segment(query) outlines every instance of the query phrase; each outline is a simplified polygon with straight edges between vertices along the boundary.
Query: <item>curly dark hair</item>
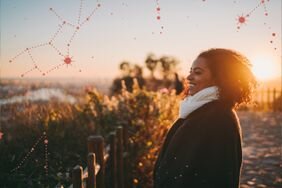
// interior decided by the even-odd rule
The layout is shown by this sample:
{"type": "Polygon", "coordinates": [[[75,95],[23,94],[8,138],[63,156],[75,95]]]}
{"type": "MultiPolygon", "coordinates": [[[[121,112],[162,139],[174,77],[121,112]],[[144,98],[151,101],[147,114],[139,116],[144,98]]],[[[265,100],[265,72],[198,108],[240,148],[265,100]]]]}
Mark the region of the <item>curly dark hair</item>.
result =
{"type": "MultiPolygon", "coordinates": [[[[227,49],[217,48],[213,48],[206,51],[200,53],[197,58],[203,58],[205,59],[217,86],[219,89],[219,100],[223,102],[226,106],[236,107],[243,103],[247,104],[252,100],[253,92],[257,85],[256,79],[251,70],[251,64],[249,60],[243,55],[233,50],[227,49]]],[[[188,89],[186,89],[183,94],[187,96],[188,89]]]]}

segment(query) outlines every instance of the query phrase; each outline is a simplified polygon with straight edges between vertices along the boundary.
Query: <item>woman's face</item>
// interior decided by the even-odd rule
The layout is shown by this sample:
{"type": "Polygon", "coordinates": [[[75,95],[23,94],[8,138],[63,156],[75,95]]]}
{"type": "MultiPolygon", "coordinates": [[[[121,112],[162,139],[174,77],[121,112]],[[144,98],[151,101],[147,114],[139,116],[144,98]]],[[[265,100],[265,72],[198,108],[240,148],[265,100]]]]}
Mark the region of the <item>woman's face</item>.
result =
{"type": "Polygon", "coordinates": [[[201,57],[198,57],[193,63],[188,76],[187,79],[189,83],[189,91],[188,95],[190,95],[192,96],[201,90],[208,87],[213,86],[215,85],[214,81],[212,77],[211,72],[207,65],[207,63],[205,59],[201,57]]]}

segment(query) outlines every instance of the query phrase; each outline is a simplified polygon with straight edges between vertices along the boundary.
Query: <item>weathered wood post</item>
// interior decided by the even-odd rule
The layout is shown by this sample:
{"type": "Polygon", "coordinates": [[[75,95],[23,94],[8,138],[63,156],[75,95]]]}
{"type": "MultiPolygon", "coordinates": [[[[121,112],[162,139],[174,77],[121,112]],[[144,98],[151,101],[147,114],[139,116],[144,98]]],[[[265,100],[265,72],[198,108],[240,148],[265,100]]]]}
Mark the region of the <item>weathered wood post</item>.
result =
{"type": "Polygon", "coordinates": [[[128,140],[129,140],[128,136],[129,138],[128,133],[128,125],[123,125],[123,139],[124,143],[123,141],[124,149],[126,151],[128,151],[128,140]]]}
{"type": "Polygon", "coordinates": [[[118,188],[124,188],[124,177],[123,164],[124,166],[123,159],[123,128],[120,126],[118,126],[116,131],[117,137],[117,170],[118,188]]]}
{"type": "MultiPolygon", "coordinates": [[[[277,107],[276,111],[277,110],[278,111],[282,111],[281,101],[280,102],[278,100],[277,104],[278,102],[277,107]]],[[[280,101],[281,99],[282,101],[282,89],[280,89],[280,97],[279,95],[280,101]]]]}
{"type": "Polygon", "coordinates": [[[96,176],[95,174],[96,158],[94,153],[89,153],[88,156],[87,164],[88,168],[88,173],[87,184],[87,188],[96,188],[96,176]]]}
{"type": "Polygon", "coordinates": [[[271,106],[270,97],[271,93],[269,92],[271,92],[269,87],[268,89],[267,87],[267,110],[271,110],[271,106]]]}
{"type": "Polygon", "coordinates": [[[105,180],[104,178],[105,174],[105,170],[104,153],[104,138],[101,136],[89,136],[88,139],[88,153],[95,153],[96,161],[99,164],[100,168],[98,173],[96,177],[97,187],[100,188],[105,188],[105,180]]]}
{"type": "Polygon", "coordinates": [[[116,151],[117,151],[116,144],[116,134],[117,133],[113,132],[109,134],[111,135],[109,137],[110,147],[110,173],[111,181],[110,183],[112,188],[117,188],[117,160],[116,156],[117,158],[116,151]]]}
{"type": "Polygon", "coordinates": [[[257,91],[257,110],[260,111],[261,109],[261,91],[259,88],[257,91]]]}
{"type": "Polygon", "coordinates": [[[82,182],[83,180],[82,181],[83,170],[81,166],[77,165],[77,167],[76,165],[72,171],[72,176],[73,188],[83,188],[82,182]]]}
{"type": "Polygon", "coordinates": [[[264,110],[264,89],[262,89],[260,90],[261,98],[260,102],[261,106],[260,104],[261,107],[261,110],[264,110]]]}
{"type": "Polygon", "coordinates": [[[275,103],[276,99],[276,90],[274,87],[273,91],[273,95],[272,104],[273,111],[276,111],[277,109],[277,107],[275,103]]]}
{"type": "Polygon", "coordinates": [[[258,110],[259,106],[259,99],[258,101],[259,97],[259,92],[257,91],[255,91],[254,96],[254,102],[252,106],[252,110],[255,111],[253,110],[258,110]]]}

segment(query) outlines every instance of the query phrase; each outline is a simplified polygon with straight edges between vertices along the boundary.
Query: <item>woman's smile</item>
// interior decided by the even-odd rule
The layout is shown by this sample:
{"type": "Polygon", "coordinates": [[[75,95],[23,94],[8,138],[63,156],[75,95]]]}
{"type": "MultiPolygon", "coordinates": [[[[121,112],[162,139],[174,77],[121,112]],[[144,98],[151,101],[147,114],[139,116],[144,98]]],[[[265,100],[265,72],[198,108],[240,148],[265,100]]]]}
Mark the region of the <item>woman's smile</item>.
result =
{"type": "Polygon", "coordinates": [[[203,58],[197,58],[194,62],[190,70],[190,73],[187,78],[189,85],[189,92],[188,94],[192,96],[201,90],[208,87],[215,85],[211,72],[208,67],[205,59],[203,58]]]}

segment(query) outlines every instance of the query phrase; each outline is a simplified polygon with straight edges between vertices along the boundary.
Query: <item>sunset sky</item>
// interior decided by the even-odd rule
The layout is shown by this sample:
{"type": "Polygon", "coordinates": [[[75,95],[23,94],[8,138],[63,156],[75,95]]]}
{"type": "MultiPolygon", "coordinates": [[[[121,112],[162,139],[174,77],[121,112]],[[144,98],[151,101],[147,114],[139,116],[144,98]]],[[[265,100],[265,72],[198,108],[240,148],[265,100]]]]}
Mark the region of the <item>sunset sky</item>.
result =
{"type": "Polygon", "coordinates": [[[175,57],[180,61],[179,68],[179,73],[183,76],[187,74],[191,64],[199,52],[209,48],[216,47],[234,49],[246,55],[254,65],[253,70],[259,79],[271,79],[281,77],[281,0],[136,0],[82,0],[50,0],[46,1],[30,0],[1,0],[1,51],[0,72],[1,78],[8,77],[28,78],[32,77],[47,78],[55,77],[86,78],[99,78],[104,77],[111,78],[119,75],[118,64],[124,60],[144,66],[144,61],[148,53],[152,52],[157,56],[167,55],[175,57]]]}

